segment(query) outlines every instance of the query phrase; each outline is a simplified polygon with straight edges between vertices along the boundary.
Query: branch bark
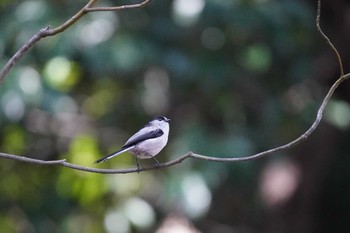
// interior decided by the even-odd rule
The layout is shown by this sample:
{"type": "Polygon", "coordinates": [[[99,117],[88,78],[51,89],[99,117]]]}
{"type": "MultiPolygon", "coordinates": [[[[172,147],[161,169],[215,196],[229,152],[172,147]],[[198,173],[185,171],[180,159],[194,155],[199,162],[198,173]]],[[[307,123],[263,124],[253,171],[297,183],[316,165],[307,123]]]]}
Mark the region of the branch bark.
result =
{"type": "MultiPolygon", "coordinates": [[[[191,151],[173,160],[150,167],[145,167],[140,169],[136,168],[122,169],[102,169],[87,167],[67,162],[65,159],[61,160],[55,160],[47,161],[9,154],[4,153],[0,153],[0,157],[39,165],[56,165],[66,167],[72,169],[88,172],[104,174],[125,174],[169,167],[180,163],[186,159],[191,158],[215,162],[239,162],[253,160],[284,150],[289,149],[304,141],[315,131],[322,119],[324,111],[330,99],[339,85],[346,80],[350,78],[350,73],[344,74],[342,59],[337,49],[323,31],[320,26],[321,4],[321,0],[318,0],[316,19],[316,28],[335,54],[339,65],[340,72],[340,76],[331,87],[322,102],[317,112],[316,118],[310,127],[301,135],[290,142],[278,147],[274,148],[255,154],[243,157],[239,157],[225,158],[208,156],[195,153],[191,151]]],[[[139,4],[128,5],[115,7],[92,7],[98,0],[90,0],[89,3],[70,19],[60,26],[54,29],[49,29],[49,27],[42,29],[35,35],[23,46],[18,51],[9,61],[5,66],[0,73],[0,81],[1,83],[9,71],[24,54],[41,39],[45,37],[55,35],[67,29],[81,18],[85,14],[89,12],[100,11],[114,11],[118,10],[143,7],[152,0],[146,0],[139,4]]]]}

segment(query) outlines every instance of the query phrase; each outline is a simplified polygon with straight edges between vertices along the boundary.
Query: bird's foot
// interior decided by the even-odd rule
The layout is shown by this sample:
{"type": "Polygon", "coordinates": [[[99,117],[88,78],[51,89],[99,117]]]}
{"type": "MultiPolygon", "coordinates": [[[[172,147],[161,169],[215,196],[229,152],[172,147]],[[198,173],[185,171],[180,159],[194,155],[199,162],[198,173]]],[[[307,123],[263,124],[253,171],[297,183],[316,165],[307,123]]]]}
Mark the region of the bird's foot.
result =
{"type": "Polygon", "coordinates": [[[159,169],[160,167],[160,163],[157,161],[153,166],[154,168],[159,169]]]}

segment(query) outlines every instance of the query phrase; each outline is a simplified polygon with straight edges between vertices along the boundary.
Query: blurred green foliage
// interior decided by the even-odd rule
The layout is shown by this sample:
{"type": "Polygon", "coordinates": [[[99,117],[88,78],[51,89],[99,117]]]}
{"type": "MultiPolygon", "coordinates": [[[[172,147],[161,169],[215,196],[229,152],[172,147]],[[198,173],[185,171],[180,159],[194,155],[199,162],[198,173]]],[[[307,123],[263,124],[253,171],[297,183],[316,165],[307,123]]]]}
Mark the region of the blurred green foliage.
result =
{"type": "MultiPolygon", "coordinates": [[[[165,1],[155,0],[144,8],[114,12],[89,13],[66,31],[56,36],[43,39],[18,62],[0,88],[0,151],[47,160],[64,158],[73,163],[91,167],[122,168],[135,166],[135,159],[127,153],[100,165],[92,164],[96,159],[120,147],[128,137],[155,115],[165,115],[172,119],[169,143],[158,159],[162,163],[190,151],[220,157],[244,156],[274,147],[294,139],[310,125],[327,87],[311,77],[316,71],[315,60],[327,48],[316,33],[314,24],[315,6],[305,1],[273,0],[233,0],[183,0],[165,1]]],[[[292,149],[269,159],[233,164],[213,163],[195,160],[189,160],[168,169],[125,175],[104,175],[88,173],[55,166],[42,167],[3,159],[0,165],[0,232],[154,232],[166,217],[175,213],[190,219],[202,232],[269,232],[269,222],[285,223],[283,219],[274,219],[273,211],[284,204],[272,205],[279,198],[262,190],[264,173],[270,164],[280,160],[297,165],[291,155],[299,152],[292,149]]],[[[0,5],[0,65],[5,64],[18,48],[40,29],[49,25],[53,27],[60,25],[82,7],[87,1],[45,1],[41,0],[15,1],[1,0],[0,5]]],[[[343,130],[349,127],[349,106],[347,102],[334,100],[325,116],[328,123],[343,130]]],[[[128,1],[106,1],[102,5],[124,4],[128,1]]],[[[298,179],[297,173],[290,173],[290,179],[298,179]]],[[[151,165],[154,161],[142,161],[141,165],[151,165]]],[[[315,156],[311,148],[306,154],[315,156]]],[[[290,198],[296,190],[291,189],[290,198]]]]}

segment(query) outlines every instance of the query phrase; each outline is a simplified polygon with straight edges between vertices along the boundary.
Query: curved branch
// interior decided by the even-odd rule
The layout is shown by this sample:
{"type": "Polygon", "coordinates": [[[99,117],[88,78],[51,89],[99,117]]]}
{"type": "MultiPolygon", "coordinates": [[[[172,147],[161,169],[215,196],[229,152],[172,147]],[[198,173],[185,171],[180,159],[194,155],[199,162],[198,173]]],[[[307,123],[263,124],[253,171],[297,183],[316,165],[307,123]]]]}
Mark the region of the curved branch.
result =
{"type": "MultiPolygon", "coordinates": [[[[318,0],[318,4],[316,22],[316,26],[321,35],[327,42],[336,55],[339,64],[341,76],[331,87],[322,102],[318,110],[315,120],[307,131],[292,141],[281,146],[248,156],[243,157],[227,158],[213,157],[190,152],[187,153],[173,160],[150,167],[145,167],[141,169],[136,168],[122,169],[103,169],[87,167],[70,163],[65,160],[55,160],[47,161],[3,153],[0,153],[0,157],[40,165],[58,165],[69,168],[82,171],[105,174],[121,174],[132,173],[149,170],[164,168],[180,163],[188,158],[192,158],[215,162],[238,162],[252,160],[280,151],[293,147],[305,140],[315,131],[322,119],[324,111],[330,99],[337,88],[342,82],[350,78],[350,73],[344,75],[342,60],[338,51],[327,36],[322,31],[320,26],[321,0],[318,0]]],[[[28,43],[33,40],[34,44],[44,37],[53,32],[48,28],[44,28],[37,33],[28,43]]],[[[104,7],[93,8],[89,7],[97,1],[95,0],[91,0],[87,5],[87,11],[79,11],[83,14],[89,11],[103,11],[111,8],[102,8],[104,7]]],[[[129,7],[111,7],[115,10],[140,7],[150,2],[150,0],[146,0],[142,3],[133,5],[129,5],[129,7]]],[[[72,24],[78,20],[73,17],[70,22],[72,24]]],[[[30,48],[24,47],[22,53],[22,55],[30,48]]],[[[12,66],[16,63],[17,59],[14,55],[13,59],[16,61],[13,61],[12,66]]],[[[61,26],[65,30],[64,25],[69,25],[68,21],[61,26]]],[[[52,30],[58,33],[61,29],[56,29],[52,30]]],[[[0,75],[0,81],[3,79],[0,75]]]]}
{"type": "Polygon", "coordinates": [[[27,42],[15,53],[5,65],[2,69],[0,73],[0,84],[1,86],[6,76],[11,69],[23,56],[27,51],[31,48],[39,41],[43,38],[44,38],[46,33],[50,30],[49,27],[47,27],[40,30],[27,42]]]}
{"type": "Polygon", "coordinates": [[[338,51],[328,37],[323,31],[320,26],[320,22],[321,8],[321,0],[318,0],[317,9],[316,23],[316,27],[319,32],[321,35],[326,41],[331,48],[334,53],[335,53],[339,66],[340,72],[340,76],[344,76],[344,74],[343,63],[340,55],[338,51]]]}
{"type": "Polygon", "coordinates": [[[337,87],[345,80],[350,78],[350,73],[347,74],[339,78],[332,86],[328,92],[321,105],[317,113],[316,119],[315,120],[308,130],[297,138],[290,142],[281,146],[271,149],[252,155],[244,157],[234,158],[221,158],[205,156],[197,154],[192,154],[191,157],[204,160],[220,162],[235,162],[252,160],[258,158],[293,147],[305,140],[312,134],[319,124],[322,119],[324,111],[329,101],[337,87]]]}
{"type": "Polygon", "coordinates": [[[344,81],[350,78],[350,72],[337,80],[332,86],[325,97],[317,113],[316,119],[307,131],[300,136],[294,140],[288,143],[278,147],[274,148],[255,154],[248,156],[243,157],[227,158],[214,157],[198,154],[193,152],[189,152],[173,160],[169,161],[165,163],[161,163],[151,167],[145,167],[140,169],[136,168],[122,169],[102,169],[87,167],[67,162],[65,159],[61,160],[43,161],[44,160],[32,159],[27,157],[8,154],[0,153],[0,157],[11,159],[34,164],[45,165],[59,165],[76,170],[95,173],[106,174],[123,174],[139,172],[144,171],[164,168],[172,166],[180,163],[188,158],[192,158],[214,162],[237,162],[253,160],[259,158],[293,147],[305,140],[312,134],[319,124],[322,119],[324,111],[329,101],[337,87],[344,81]]]}
{"type": "Polygon", "coordinates": [[[319,124],[323,116],[323,113],[329,101],[337,87],[344,81],[350,78],[350,72],[337,80],[332,86],[325,97],[317,113],[316,118],[314,122],[307,131],[300,136],[294,140],[288,143],[281,146],[248,156],[242,157],[230,158],[226,158],[214,157],[198,154],[193,152],[189,152],[173,160],[150,167],[145,167],[140,169],[136,168],[122,169],[102,169],[87,167],[67,162],[65,159],[61,160],[57,160],[45,161],[37,159],[34,159],[22,156],[13,155],[4,153],[0,153],[0,157],[4,158],[11,159],[34,164],[43,165],[59,165],[76,170],[95,173],[106,174],[124,174],[150,170],[159,169],[169,167],[180,163],[185,160],[189,158],[193,158],[203,160],[215,162],[237,162],[253,160],[265,156],[293,147],[305,140],[312,134],[319,124]]]}

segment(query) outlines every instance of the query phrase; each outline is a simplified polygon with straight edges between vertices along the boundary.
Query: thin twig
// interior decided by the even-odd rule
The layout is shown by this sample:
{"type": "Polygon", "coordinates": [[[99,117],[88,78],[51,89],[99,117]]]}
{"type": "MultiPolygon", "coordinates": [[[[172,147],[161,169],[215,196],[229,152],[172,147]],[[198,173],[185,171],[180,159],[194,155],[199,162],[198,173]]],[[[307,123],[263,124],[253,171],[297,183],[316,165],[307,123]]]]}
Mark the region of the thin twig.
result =
{"type": "Polygon", "coordinates": [[[86,9],[96,4],[98,0],[90,0],[85,6],[69,19],[61,25],[53,29],[49,32],[50,37],[51,36],[55,35],[64,31],[70,27],[75,23],[83,16],[88,13],[87,12],[86,9]]]}
{"type": "MultiPolygon", "coordinates": [[[[99,0],[90,0],[87,4],[74,15],[69,19],[61,25],[55,28],[50,29],[50,27],[46,27],[40,30],[27,42],[13,55],[5,65],[0,72],[0,85],[2,84],[12,67],[16,65],[17,63],[24,55],[30,49],[38,42],[42,39],[46,37],[53,36],[60,33],[64,31],[70,27],[80,19],[81,17],[90,12],[97,11],[101,11],[105,9],[104,7],[98,8],[93,7],[97,2],[99,0]]],[[[110,7],[109,11],[114,11],[142,7],[152,0],[146,0],[139,4],[126,5],[114,7],[110,7]]]]}
{"type": "Polygon", "coordinates": [[[95,4],[98,0],[90,0],[85,6],[72,17],[64,23],[61,25],[51,30],[49,26],[39,30],[28,42],[27,42],[13,55],[5,65],[1,71],[0,74],[0,85],[2,84],[5,78],[13,66],[17,64],[17,63],[24,55],[30,49],[38,42],[42,39],[49,36],[52,36],[64,31],[76,22],[84,15],[87,13],[83,10],[86,8],[90,7],[95,4]]]}
{"type": "Polygon", "coordinates": [[[89,7],[84,10],[87,12],[106,11],[115,11],[129,9],[135,8],[139,8],[143,7],[150,2],[152,1],[150,0],[146,0],[142,2],[137,4],[125,5],[121,6],[107,7],[89,7]]]}
{"type": "Polygon", "coordinates": [[[343,62],[342,61],[340,54],[328,37],[323,31],[320,26],[320,22],[321,8],[321,0],[318,0],[317,9],[316,26],[316,27],[319,32],[329,45],[334,53],[335,53],[336,57],[338,61],[340,72],[340,76],[344,76],[343,62]]]}

